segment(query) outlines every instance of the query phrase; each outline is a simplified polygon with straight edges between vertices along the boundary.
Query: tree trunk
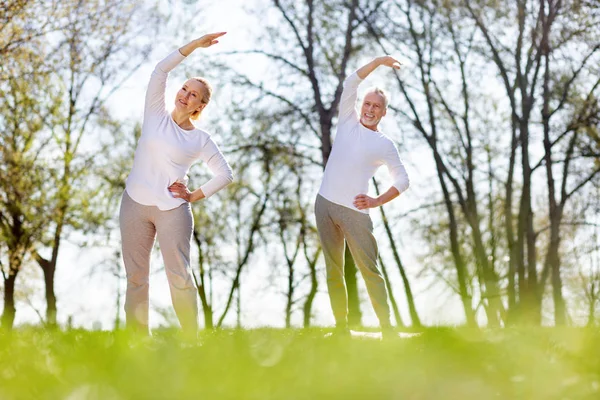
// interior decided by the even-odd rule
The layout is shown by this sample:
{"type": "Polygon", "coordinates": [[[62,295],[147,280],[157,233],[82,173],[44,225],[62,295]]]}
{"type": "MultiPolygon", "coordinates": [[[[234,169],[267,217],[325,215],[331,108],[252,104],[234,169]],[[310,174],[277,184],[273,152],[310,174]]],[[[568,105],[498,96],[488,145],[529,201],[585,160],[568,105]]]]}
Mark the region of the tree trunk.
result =
{"type": "Polygon", "coordinates": [[[321,149],[322,155],[323,169],[326,165],[332,148],[331,127],[331,122],[321,125],[321,149]]]}
{"type": "Polygon", "coordinates": [[[310,273],[310,278],[311,284],[309,292],[303,305],[303,325],[305,328],[310,326],[311,317],[312,309],[312,305],[318,289],[318,284],[316,268],[316,263],[319,257],[321,250],[320,246],[317,250],[312,260],[309,259],[306,249],[306,243],[304,243],[304,247],[305,257],[307,261],[310,273]]]}
{"type": "Polygon", "coordinates": [[[444,197],[444,202],[449,220],[449,234],[453,258],[456,271],[459,289],[459,293],[465,314],[466,322],[469,327],[476,327],[477,325],[475,318],[475,314],[473,310],[471,293],[469,293],[467,282],[468,277],[467,264],[461,252],[458,234],[458,225],[455,212],[450,194],[446,182],[444,178],[442,161],[439,154],[436,149],[434,153],[438,178],[444,197]]]}
{"type": "Polygon", "coordinates": [[[303,325],[305,328],[310,327],[311,323],[312,305],[318,289],[316,275],[316,271],[313,267],[310,272],[311,284],[310,290],[303,305],[303,325]]]}
{"type": "MultiPolygon", "coordinates": [[[[431,92],[431,76],[427,76],[426,66],[427,62],[424,59],[423,52],[419,45],[419,34],[415,29],[409,13],[405,12],[408,18],[411,36],[416,47],[420,79],[427,105],[427,113],[431,130],[430,135],[424,127],[416,107],[400,77],[396,73],[396,82],[408,103],[414,117],[413,123],[426,141],[432,151],[436,166],[436,171],[444,197],[444,201],[450,222],[449,233],[451,244],[451,249],[457,274],[459,292],[465,313],[467,324],[471,326],[476,326],[471,296],[468,290],[467,280],[468,276],[466,263],[460,251],[460,246],[458,236],[458,226],[452,200],[445,178],[446,175],[452,182],[456,182],[445,166],[437,146],[437,132],[436,117],[434,109],[434,97],[431,92]]],[[[455,183],[457,194],[461,195],[461,188],[455,183]]],[[[384,46],[380,42],[379,44],[385,52],[384,46]]]]}
{"type": "Polygon", "coordinates": [[[193,235],[194,240],[198,248],[199,256],[199,267],[200,281],[197,280],[195,274],[193,274],[195,281],[197,289],[201,302],[204,317],[205,329],[214,329],[213,318],[213,312],[212,307],[207,297],[205,286],[204,251],[203,253],[201,238],[200,239],[200,233],[194,228],[193,235]]]}
{"type": "Polygon", "coordinates": [[[49,262],[48,268],[43,269],[44,274],[45,290],[45,297],[47,306],[46,313],[46,323],[47,327],[52,328],[56,328],[57,324],[57,309],[54,283],[55,273],[55,265],[50,263],[49,262]]]}
{"type": "Polygon", "coordinates": [[[237,329],[241,329],[241,287],[242,286],[238,285],[236,299],[236,325],[237,329]]]}
{"type": "Polygon", "coordinates": [[[286,299],[285,318],[285,324],[286,328],[291,328],[291,317],[293,304],[294,286],[294,271],[293,264],[288,263],[288,270],[287,293],[286,299]]]}
{"type": "Polygon", "coordinates": [[[214,329],[213,315],[213,311],[211,306],[206,306],[208,307],[203,307],[203,312],[205,327],[205,329],[212,330],[214,329]]]}
{"type": "Polygon", "coordinates": [[[16,312],[14,297],[14,293],[15,283],[18,272],[18,269],[10,272],[8,276],[4,278],[4,306],[1,321],[3,329],[12,330],[16,312]]]}
{"type": "Polygon", "coordinates": [[[235,295],[236,291],[239,288],[241,275],[242,270],[245,263],[240,263],[237,268],[236,275],[232,283],[229,293],[225,308],[222,313],[217,323],[217,328],[221,327],[226,316],[231,306],[231,304],[235,295]]]}
{"type": "MultiPolygon", "coordinates": [[[[15,298],[15,284],[17,276],[21,268],[26,251],[27,245],[22,235],[22,225],[18,221],[12,228],[12,232],[13,236],[10,240],[14,246],[9,246],[8,253],[9,264],[8,267],[8,277],[2,269],[2,273],[4,280],[4,307],[1,319],[1,324],[4,329],[12,330],[16,313],[15,298]]],[[[13,216],[15,222],[20,220],[13,216]]]]}
{"type": "Polygon", "coordinates": [[[197,289],[201,302],[204,320],[205,328],[210,330],[214,329],[213,316],[213,312],[212,307],[208,300],[206,293],[203,274],[203,270],[201,273],[201,280],[199,283],[195,277],[197,289]]]}
{"type": "MultiPolygon", "coordinates": [[[[421,322],[417,312],[411,287],[396,246],[388,220],[383,207],[379,207],[386,233],[388,237],[395,261],[397,265],[404,284],[405,293],[413,326],[417,327],[421,327],[421,322]]],[[[372,180],[377,193],[375,194],[380,195],[378,184],[374,177],[372,180]]],[[[388,285],[388,291],[390,294],[390,300],[393,295],[387,276],[386,277],[386,285],[388,285]]],[[[382,269],[386,268],[381,263],[382,269]]],[[[399,318],[399,314],[398,312],[397,318],[399,318]]]]}
{"type": "MultiPolygon", "coordinates": [[[[521,120],[520,129],[521,154],[523,181],[522,194],[520,202],[519,217],[518,245],[519,265],[519,278],[520,292],[522,296],[520,300],[524,318],[526,322],[538,326],[541,322],[541,299],[537,295],[538,291],[537,282],[535,236],[533,229],[533,212],[531,202],[531,167],[529,161],[529,136],[528,121],[524,116],[521,120]]],[[[523,115],[529,115],[528,106],[524,104],[523,115]]],[[[527,103],[527,99],[523,97],[522,102],[527,103]]]]}
{"type": "Polygon", "coordinates": [[[504,318],[504,308],[502,303],[498,286],[498,277],[496,273],[491,267],[488,260],[479,225],[479,218],[476,210],[471,210],[467,216],[470,221],[470,223],[475,249],[476,261],[480,268],[485,284],[485,291],[482,287],[482,295],[486,298],[488,304],[486,308],[488,319],[488,325],[491,327],[499,327],[504,318]]]}
{"type": "Polygon", "coordinates": [[[49,328],[56,328],[57,324],[56,320],[57,316],[56,297],[55,295],[54,282],[56,267],[54,252],[56,251],[53,248],[53,256],[51,260],[44,259],[36,252],[34,256],[38,264],[43,271],[45,288],[46,312],[46,326],[49,328]]]}
{"type": "Polygon", "coordinates": [[[259,199],[253,208],[255,210],[259,205],[260,208],[254,215],[249,234],[244,254],[239,260],[234,279],[230,288],[226,305],[218,321],[217,326],[219,328],[221,327],[226,316],[230,308],[236,289],[238,292],[238,300],[239,302],[239,297],[241,274],[244,267],[248,262],[251,255],[254,251],[255,247],[254,244],[255,236],[259,230],[262,217],[265,212],[269,198],[269,189],[268,184],[265,190],[267,191],[265,195],[262,199],[259,199]]]}
{"type": "Polygon", "coordinates": [[[116,331],[120,330],[121,324],[120,316],[121,304],[121,295],[119,287],[119,283],[117,283],[117,289],[116,304],[116,308],[114,324],[114,330],[116,331]]]}
{"type": "MultiPolygon", "coordinates": [[[[466,6],[474,21],[483,35],[492,54],[494,62],[497,66],[510,102],[513,124],[518,120],[518,142],[521,148],[522,191],[519,207],[517,237],[514,254],[516,258],[515,263],[518,278],[519,296],[519,314],[532,323],[539,324],[541,315],[541,303],[537,298],[537,282],[535,242],[536,238],[533,226],[533,216],[531,192],[531,175],[532,171],[529,159],[529,126],[532,103],[533,99],[532,94],[536,84],[539,61],[538,54],[531,52],[527,54],[527,60],[523,59],[524,48],[523,39],[527,34],[525,25],[528,14],[525,2],[517,3],[517,12],[518,36],[513,61],[516,66],[516,73],[514,83],[509,76],[509,71],[501,57],[501,53],[498,48],[481,17],[473,8],[471,2],[467,1],[466,6]],[[517,90],[520,94],[520,105],[515,97],[517,90]],[[523,68],[524,65],[531,65],[531,70],[529,67],[523,68]],[[535,72],[530,77],[530,70],[535,72]]],[[[512,222],[506,221],[506,225],[512,222]]]]}
{"type": "MultiPolygon", "coordinates": [[[[559,252],[560,238],[559,233],[562,216],[562,206],[557,204],[556,195],[554,174],[553,170],[552,147],[550,137],[550,100],[551,95],[550,86],[550,64],[549,49],[547,41],[547,32],[546,25],[544,22],[544,33],[541,45],[544,56],[544,62],[542,119],[544,135],[543,143],[545,151],[544,159],[546,168],[550,227],[550,239],[546,256],[546,260],[537,292],[540,303],[543,297],[545,284],[545,280],[548,270],[551,272],[551,277],[553,293],[555,320],[556,325],[565,325],[565,311],[564,300],[562,294],[562,283],[560,275],[560,267],[559,252]]],[[[565,168],[563,178],[566,177],[572,147],[569,146],[564,164],[565,168]]],[[[575,144],[572,139],[571,144],[575,144]]]]}
{"type": "Polygon", "coordinates": [[[46,327],[53,329],[57,327],[57,309],[54,282],[56,268],[61,240],[62,230],[64,221],[64,217],[66,214],[66,206],[64,205],[59,208],[57,226],[55,230],[51,258],[48,260],[43,258],[39,253],[35,252],[35,259],[42,270],[44,275],[46,308],[46,327]]]}
{"type": "Polygon", "coordinates": [[[587,326],[592,327],[596,325],[596,320],[595,316],[596,312],[596,304],[597,300],[596,295],[596,282],[591,282],[590,289],[588,297],[588,315],[587,326]]]}
{"type": "MultiPolygon", "coordinates": [[[[551,278],[552,280],[552,284],[554,308],[555,326],[563,326],[567,324],[565,301],[562,292],[562,281],[560,273],[560,259],[558,253],[558,248],[551,248],[549,256],[552,274],[551,278]]],[[[550,246],[553,246],[552,242],[550,246]]]]}
{"type": "Polygon", "coordinates": [[[203,284],[197,285],[199,297],[200,297],[203,313],[204,319],[205,329],[210,329],[210,330],[214,329],[213,316],[213,312],[212,307],[209,303],[206,294],[205,288],[203,284]]]}
{"type": "Polygon", "coordinates": [[[396,327],[406,327],[401,317],[395,297],[393,293],[391,285],[387,271],[387,269],[380,254],[379,257],[379,261],[384,278],[390,301],[396,322],[396,327]]]}
{"type": "MultiPolygon", "coordinates": [[[[285,324],[286,328],[291,328],[291,320],[294,303],[295,287],[295,272],[294,265],[301,247],[303,244],[303,238],[305,234],[304,222],[302,221],[293,253],[290,257],[288,253],[288,245],[285,236],[285,232],[287,225],[282,218],[279,224],[279,235],[283,249],[284,257],[286,262],[287,272],[287,287],[286,296],[285,319],[285,324]]],[[[300,179],[297,187],[301,186],[300,179]]]]}
{"type": "Polygon", "coordinates": [[[508,263],[508,288],[507,286],[508,301],[507,324],[513,325],[519,321],[517,297],[517,288],[515,279],[517,272],[517,257],[513,224],[513,184],[517,146],[518,144],[516,133],[516,120],[514,114],[512,117],[512,129],[511,150],[509,160],[508,174],[505,189],[504,226],[509,258],[508,263]]]}

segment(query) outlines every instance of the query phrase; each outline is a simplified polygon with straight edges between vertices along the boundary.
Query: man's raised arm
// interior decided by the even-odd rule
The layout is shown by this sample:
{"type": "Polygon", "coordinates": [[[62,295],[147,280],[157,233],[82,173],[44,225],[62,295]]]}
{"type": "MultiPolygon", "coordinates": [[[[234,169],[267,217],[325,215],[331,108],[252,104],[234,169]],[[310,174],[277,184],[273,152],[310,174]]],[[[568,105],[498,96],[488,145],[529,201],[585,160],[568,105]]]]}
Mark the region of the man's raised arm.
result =
{"type": "Polygon", "coordinates": [[[357,118],[355,107],[356,103],[358,87],[362,80],[363,80],[380,65],[388,66],[399,70],[401,64],[397,60],[390,56],[382,56],[374,59],[347,77],[344,83],[344,89],[340,100],[339,111],[339,121],[342,122],[353,115],[357,118]]]}
{"type": "Polygon", "coordinates": [[[384,56],[378,57],[374,59],[362,67],[358,69],[356,73],[360,79],[364,79],[378,67],[383,65],[392,68],[396,69],[400,69],[401,64],[399,61],[388,55],[389,56],[384,56]]]}

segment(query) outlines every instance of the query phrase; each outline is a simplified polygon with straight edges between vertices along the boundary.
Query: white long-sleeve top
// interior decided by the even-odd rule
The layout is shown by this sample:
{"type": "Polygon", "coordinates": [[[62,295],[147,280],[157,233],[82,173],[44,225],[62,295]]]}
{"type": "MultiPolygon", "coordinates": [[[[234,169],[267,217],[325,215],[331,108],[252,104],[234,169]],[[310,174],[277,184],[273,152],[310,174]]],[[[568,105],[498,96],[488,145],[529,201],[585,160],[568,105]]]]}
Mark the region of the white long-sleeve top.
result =
{"type": "Polygon", "coordinates": [[[180,198],[174,198],[167,188],[176,181],[187,183],[187,175],[192,164],[199,159],[205,162],[214,176],[208,182],[201,186],[202,192],[209,197],[233,181],[232,171],[223,155],[208,133],[199,129],[185,130],[178,126],[166,108],[165,99],[165,90],[168,73],[186,58],[177,50],[157,64],[151,76],[146,95],[142,132],[136,148],[133,167],[126,181],[126,191],[133,200],[144,205],[156,206],[161,210],[174,209],[187,201],[180,198]]]}
{"type": "Polygon", "coordinates": [[[346,78],[340,102],[338,124],[335,140],[325,170],[319,194],[329,201],[363,213],[368,214],[368,209],[360,210],[353,205],[354,198],[358,195],[368,193],[369,181],[374,175],[380,166],[386,165],[393,180],[393,186],[402,194],[409,186],[409,178],[393,141],[381,132],[371,130],[362,125],[356,109],[357,91],[359,85],[362,81],[356,72],[346,78]]]}

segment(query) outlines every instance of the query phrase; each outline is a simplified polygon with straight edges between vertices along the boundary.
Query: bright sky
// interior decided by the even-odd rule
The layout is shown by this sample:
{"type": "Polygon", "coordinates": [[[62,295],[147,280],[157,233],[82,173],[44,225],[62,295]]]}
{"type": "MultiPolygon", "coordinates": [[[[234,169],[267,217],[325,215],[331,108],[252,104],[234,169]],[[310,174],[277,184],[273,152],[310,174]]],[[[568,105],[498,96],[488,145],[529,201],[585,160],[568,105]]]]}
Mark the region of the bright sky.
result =
{"type": "MultiPolygon", "coordinates": [[[[119,244],[117,231],[112,241],[112,248],[92,247],[81,249],[72,243],[78,243],[78,237],[73,237],[63,245],[59,258],[56,282],[60,323],[66,324],[70,316],[75,327],[112,329],[117,309],[117,293],[124,294],[126,282],[109,271],[119,271],[124,275],[121,262],[113,256],[119,244]]],[[[426,324],[459,323],[463,318],[458,296],[452,296],[430,277],[417,277],[420,266],[415,258],[417,243],[411,242],[408,225],[406,236],[401,233],[398,242],[416,297],[417,306],[423,320],[426,324]]],[[[243,324],[247,326],[283,326],[284,299],[279,288],[264,291],[269,275],[268,261],[263,253],[257,253],[251,274],[247,271],[243,278],[242,292],[243,324]]],[[[250,28],[257,24],[244,10],[242,6],[249,7],[250,2],[239,0],[216,1],[198,12],[197,26],[193,30],[199,35],[207,32],[224,30],[228,32],[219,45],[205,52],[225,51],[252,47],[248,41],[250,28]]],[[[146,78],[160,58],[185,43],[166,36],[164,42],[158,43],[150,61],[111,98],[110,107],[117,117],[141,119],[146,78]]],[[[399,148],[411,176],[411,190],[393,204],[386,206],[388,214],[405,212],[413,208],[436,182],[432,177],[432,164],[422,162],[429,159],[421,150],[399,148]]],[[[155,310],[166,309],[170,320],[174,320],[166,277],[163,271],[156,271],[162,266],[162,260],[155,251],[151,281],[151,324],[155,326],[165,323],[165,318],[155,310]]],[[[401,281],[394,263],[389,257],[388,243],[379,220],[379,211],[371,212],[375,223],[380,247],[385,253],[388,267],[403,317],[408,319],[401,281]]],[[[18,303],[16,324],[40,321],[34,309],[44,312],[43,284],[39,280],[36,289],[28,298],[30,304],[18,303]]],[[[331,325],[333,321],[326,292],[324,272],[320,277],[320,292],[314,303],[315,316],[314,323],[318,325],[331,325]]],[[[368,325],[376,325],[376,319],[365,294],[363,280],[359,278],[363,300],[364,322],[368,325]]],[[[383,124],[384,132],[395,132],[394,137],[401,138],[400,131],[391,117],[383,124]]],[[[181,82],[171,78],[167,91],[167,105],[181,82]]],[[[23,272],[21,279],[35,275],[41,276],[38,268],[23,272]]],[[[301,312],[295,312],[292,322],[299,327],[302,320],[301,312]]],[[[201,62],[201,54],[193,54],[186,63],[201,62]]],[[[227,323],[235,323],[235,310],[231,310],[227,323]]],[[[244,67],[260,72],[261,65],[253,64],[244,67]]],[[[379,177],[389,184],[386,171],[380,171],[379,177]]],[[[391,221],[396,232],[404,232],[395,225],[401,221],[391,221]]],[[[376,72],[372,78],[373,83],[382,77],[376,72]]],[[[121,297],[120,314],[124,319],[122,308],[125,298],[121,297]]],[[[216,136],[217,143],[225,139],[216,136]]]]}

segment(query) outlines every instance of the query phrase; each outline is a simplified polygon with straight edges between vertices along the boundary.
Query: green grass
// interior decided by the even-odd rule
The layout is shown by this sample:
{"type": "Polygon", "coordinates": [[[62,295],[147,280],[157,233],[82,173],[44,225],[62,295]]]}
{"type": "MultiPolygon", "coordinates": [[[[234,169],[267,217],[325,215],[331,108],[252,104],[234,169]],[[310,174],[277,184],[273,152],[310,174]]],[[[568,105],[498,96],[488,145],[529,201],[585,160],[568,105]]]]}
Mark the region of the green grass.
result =
{"type": "Polygon", "coordinates": [[[171,332],[160,332],[151,339],[144,340],[128,337],[122,332],[111,332],[16,330],[11,333],[0,333],[0,400],[15,399],[294,399],[600,399],[600,331],[570,328],[484,330],[480,331],[441,328],[427,330],[420,337],[380,342],[366,339],[324,339],[325,330],[282,330],[272,329],[202,332],[200,339],[194,342],[182,340],[171,332]]]}

